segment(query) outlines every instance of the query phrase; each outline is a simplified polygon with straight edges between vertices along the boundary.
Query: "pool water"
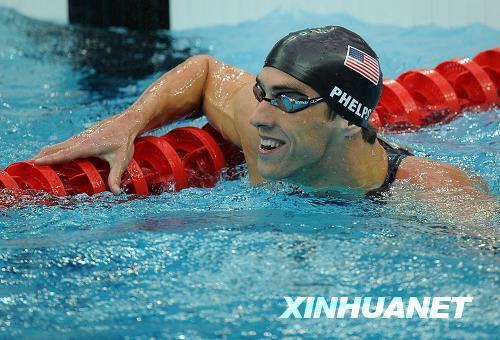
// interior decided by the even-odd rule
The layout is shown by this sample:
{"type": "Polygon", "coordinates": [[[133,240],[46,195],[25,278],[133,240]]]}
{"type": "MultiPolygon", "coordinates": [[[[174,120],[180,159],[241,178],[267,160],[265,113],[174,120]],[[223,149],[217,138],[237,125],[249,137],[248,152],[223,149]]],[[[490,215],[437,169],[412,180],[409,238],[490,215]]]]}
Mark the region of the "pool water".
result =
{"type": "MultiPolygon", "coordinates": [[[[15,208],[0,211],[0,337],[45,338],[108,337],[155,338],[314,338],[355,336],[373,338],[493,338],[500,326],[499,254],[493,239],[456,230],[453,225],[436,222],[423,211],[412,209],[410,202],[400,202],[404,209],[363,199],[323,198],[292,194],[284,184],[253,189],[245,176],[237,181],[221,181],[214,189],[191,189],[144,198],[104,194],[64,199],[55,206],[27,205],[28,197],[15,208]],[[279,319],[286,306],[283,296],[370,296],[377,297],[474,296],[461,319],[279,319]]],[[[130,105],[150,83],[167,70],[193,54],[206,53],[256,73],[274,42],[292,30],[330,24],[341,24],[361,34],[378,51],[385,76],[392,79],[409,68],[433,66],[451,57],[473,56],[480,51],[500,45],[500,32],[481,25],[450,29],[426,26],[409,29],[367,24],[342,15],[322,15],[298,12],[280,12],[242,25],[143,35],[116,29],[105,31],[55,25],[26,18],[12,11],[0,7],[0,168],[32,156],[40,147],[63,140],[130,105]]],[[[412,148],[416,154],[448,162],[484,177],[494,198],[499,196],[499,109],[478,113],[465,113],[447,125],[430,127],[418,132],[385,136],[412,148]]],[[[193,121],[180,122],[153,132],[159,135],[179,125],[204,125],[204,118],[193,121]]],[[[497,225],[479,226],[499,230],[497,225]]]]}

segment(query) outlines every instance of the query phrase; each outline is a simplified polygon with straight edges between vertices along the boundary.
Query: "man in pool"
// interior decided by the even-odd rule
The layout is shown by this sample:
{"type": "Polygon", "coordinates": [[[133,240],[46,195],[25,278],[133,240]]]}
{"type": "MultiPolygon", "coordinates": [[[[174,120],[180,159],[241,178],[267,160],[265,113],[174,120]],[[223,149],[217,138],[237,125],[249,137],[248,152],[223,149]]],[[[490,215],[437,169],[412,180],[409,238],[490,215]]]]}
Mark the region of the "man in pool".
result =
{"type": "Polygon", "coordinates": [[[93,156],[106,160],[110,164],[109,187],[116,194],[120,192],[120,177],[132,157],[134,139],[141,134],[159,126],[201,111],[222,135],[243,150],[248,167],[250,180],[254,184],[277,180],[291,183],[307,190],[319,193],[346,192],[363,195],[386,191],[392,184],[405,183],[415,194],[438,188],[458,188],[474,198],[486,196],[472,178],[456,167],[429,159],[411,156],[409,152],[390,145],[378,138],[368,120],[381,96],[382,76],[377,55],[360,36],[342,27],[328,26],[294,32],[283,38],[272,48],[258,77],[206,55],[192,57],[167,73],[148,87],[138,100],[126,110],[97,124],[64,142],[43,149],[33,158],[37,164],[50,164],[93,156]]]}

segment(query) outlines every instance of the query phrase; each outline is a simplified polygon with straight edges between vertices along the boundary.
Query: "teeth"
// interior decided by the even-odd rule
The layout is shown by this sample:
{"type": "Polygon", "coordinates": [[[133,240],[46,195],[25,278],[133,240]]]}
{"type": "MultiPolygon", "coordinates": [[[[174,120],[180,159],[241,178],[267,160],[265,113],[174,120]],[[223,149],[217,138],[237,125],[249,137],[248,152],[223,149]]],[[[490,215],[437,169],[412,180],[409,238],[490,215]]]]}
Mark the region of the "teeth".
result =
{"type": "Polygon", "coordinates": [[[267,139],[261,138],[261,145],[268,148],[275,148],[282,145],[283,143],[270,139],[267,139]]]}

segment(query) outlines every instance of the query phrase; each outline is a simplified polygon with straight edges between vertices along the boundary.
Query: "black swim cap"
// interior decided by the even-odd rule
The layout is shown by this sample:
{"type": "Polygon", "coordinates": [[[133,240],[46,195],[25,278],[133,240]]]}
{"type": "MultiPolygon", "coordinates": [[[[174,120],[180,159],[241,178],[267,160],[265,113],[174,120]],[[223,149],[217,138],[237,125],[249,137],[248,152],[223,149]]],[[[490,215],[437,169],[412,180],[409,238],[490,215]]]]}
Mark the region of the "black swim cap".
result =
{"type": "Polygon", "coordinates": [[[319,93],[333,110],[349,121],[359,126],[365,127],[369,126],[368,119],[380,99],[382,87],[382,75],[377,56],[363,38],[348,29],[338,26],[326,26],[326,27],[307,29],[291,33],[277,42],[268,55],[264,65],[278,69],[290,75],[314,89],[319,93]]]}

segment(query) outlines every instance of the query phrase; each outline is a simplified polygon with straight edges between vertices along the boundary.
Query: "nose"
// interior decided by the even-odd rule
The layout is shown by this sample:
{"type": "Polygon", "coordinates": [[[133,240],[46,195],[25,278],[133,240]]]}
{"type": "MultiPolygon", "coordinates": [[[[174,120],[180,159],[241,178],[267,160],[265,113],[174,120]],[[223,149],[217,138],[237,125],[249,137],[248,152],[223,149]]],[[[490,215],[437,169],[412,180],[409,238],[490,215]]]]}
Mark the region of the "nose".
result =
{"type": "Polygon", "coordinates": [[[275,124],[275,112],[274,112],[276,108],[271,105],[265,101],[258,103],[258,104],[253,112],[250,117],[250,124],[257,128],[272,128],[275,124]]]}

